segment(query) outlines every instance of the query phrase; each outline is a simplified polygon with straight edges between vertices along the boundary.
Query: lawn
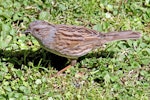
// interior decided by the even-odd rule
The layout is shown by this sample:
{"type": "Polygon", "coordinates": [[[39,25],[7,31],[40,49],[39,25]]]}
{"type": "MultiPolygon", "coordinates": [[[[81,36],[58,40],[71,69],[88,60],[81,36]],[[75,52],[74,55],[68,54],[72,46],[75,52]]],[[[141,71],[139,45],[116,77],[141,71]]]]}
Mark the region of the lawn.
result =
{"type": "Polygon", "coordinates": [[[0,0],[0,100],[150,100],[150,0],[0,0]],[[77,64],[69,69],[62,75],[55,77],[57,72],[68,64],[67,59],[55,55],[42,49],[36,39],[29,35],[22,34],[28,27],[29,23],[36,20],[44,20],[54,24],[62,24],[82,26],[102,32],[120,31],[127,30],[134,30],[142,33],[142,38],[136,40],[118,41],[109,43],[100,48],[90,52],[86,56],[80,57],[77,64]]]}

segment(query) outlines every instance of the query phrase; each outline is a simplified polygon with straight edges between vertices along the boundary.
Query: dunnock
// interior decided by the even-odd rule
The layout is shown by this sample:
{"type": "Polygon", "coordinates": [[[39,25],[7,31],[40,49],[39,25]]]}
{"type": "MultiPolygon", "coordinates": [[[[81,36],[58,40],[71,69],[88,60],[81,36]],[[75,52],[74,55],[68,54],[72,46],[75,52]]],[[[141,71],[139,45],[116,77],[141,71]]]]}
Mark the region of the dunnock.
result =
{"type": "Polygon", "coordinates": [[[94,49],[99,48],[104,44],[112,41],[121,40],[133,39],[137,39],[141,37],[141,35],[139,32],[127,31],[105,33],[98,32],[94,30],[83,27],[78,26],[60,25],[56,25],[48,23],[48,22],[37,20],[38,21],[31,22],[28,29],[24,32],[27,33],[29,33],[36,38],[42,47],[50,52],[60,56],[65,57],[71,60],[71,65],[75,65],[77,59],[80,57],[85,55],[90,51],[94,49]]]}

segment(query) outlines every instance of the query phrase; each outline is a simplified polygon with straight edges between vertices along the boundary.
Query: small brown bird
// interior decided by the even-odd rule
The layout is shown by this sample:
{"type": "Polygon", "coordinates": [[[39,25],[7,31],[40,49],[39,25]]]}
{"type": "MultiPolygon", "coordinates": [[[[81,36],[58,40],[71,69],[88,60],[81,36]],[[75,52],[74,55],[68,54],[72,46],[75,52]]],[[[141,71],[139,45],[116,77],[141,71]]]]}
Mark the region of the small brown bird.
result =
{"type": "Polygon", "coordinates": [[[49,24],[51,23],[49,23],[44,21],[36,20],[38,21],[31,22],[28,29],[24,32],[27,33],[29,33],[36,38],[42,47],[50,52],[60,56],[65,57],[71,60],[71,64],[72,66],[76,64],[76,60],[80,57],[85,55],[90,51],[94,49],[99,48],[104,44],[112,41],[121,40],[133,39],[137,39],[141,37],[141,34],[138,32],[129,31],[113,32],[108,33],[104,34],[105,33],[98,32],[94,30],[79,26],[60,25],[49,24]]]}

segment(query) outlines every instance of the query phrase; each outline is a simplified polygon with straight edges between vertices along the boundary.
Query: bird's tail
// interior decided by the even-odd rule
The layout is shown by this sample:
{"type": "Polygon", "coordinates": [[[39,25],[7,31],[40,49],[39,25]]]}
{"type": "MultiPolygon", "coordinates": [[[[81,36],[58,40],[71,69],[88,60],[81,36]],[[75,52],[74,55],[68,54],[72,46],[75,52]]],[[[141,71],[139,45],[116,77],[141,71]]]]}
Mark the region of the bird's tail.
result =
{"type": "Polygon", "coordinates": [[[119,32],[113,32],[107,33],[105,34],[105,38],[106,42],[114,41],[121,40],[135,39],[137,39],[141,37],[141,36],[140,32],[126,31],[123,31],[119,32]]]}

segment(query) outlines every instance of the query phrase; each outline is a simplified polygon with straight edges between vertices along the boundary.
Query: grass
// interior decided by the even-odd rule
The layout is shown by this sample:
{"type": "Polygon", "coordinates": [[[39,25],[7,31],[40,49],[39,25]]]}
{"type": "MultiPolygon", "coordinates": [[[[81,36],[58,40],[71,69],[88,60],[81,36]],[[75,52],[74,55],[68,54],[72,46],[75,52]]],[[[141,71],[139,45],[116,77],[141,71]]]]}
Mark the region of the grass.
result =
{"type": "Polygon", "coordinates": [[[90,100],[149,100],[150,98],[150,53],[150,1],[148,0],[84,0],[15,0],[1,0],[0,3],[0,74],[0,100],[83,100],[81,99],[90,100]],[[65,72],[65,75],[57,77],[51,77],[58,71],[55,69],[60,69],[65,66],[67,59],[59,57],[41,49],[37,41],[31,36],[22,34],[30,22],[38,19],[45,20],[57,24],[67,24],[84,26],[98,31],[105,32],[127,30],[134,30],[142,33],[142,38],[135,41],[131,40],[114,42],[108,44],[104,46],[105,48],[95,50],[83,57],[81,57],[76,65],[65,72]]]}

